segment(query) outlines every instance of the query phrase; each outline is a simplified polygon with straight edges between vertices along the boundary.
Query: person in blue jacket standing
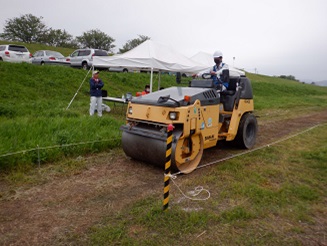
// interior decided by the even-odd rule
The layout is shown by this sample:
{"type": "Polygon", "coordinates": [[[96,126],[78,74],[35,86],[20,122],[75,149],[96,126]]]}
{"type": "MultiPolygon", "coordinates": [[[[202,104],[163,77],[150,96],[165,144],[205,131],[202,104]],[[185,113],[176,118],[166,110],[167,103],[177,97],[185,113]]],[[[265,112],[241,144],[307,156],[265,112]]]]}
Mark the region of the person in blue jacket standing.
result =
{"type": "Polygon", "coordinates": [[[104,85],[104,84],[100,78],[99,80],[99,71],[96,70],[93,72],[93,76],[90,80],[90,116],[94,115],[95,109],[97,109],[97,113],[99,117],[102,117],[102,88],[104,85]]]}

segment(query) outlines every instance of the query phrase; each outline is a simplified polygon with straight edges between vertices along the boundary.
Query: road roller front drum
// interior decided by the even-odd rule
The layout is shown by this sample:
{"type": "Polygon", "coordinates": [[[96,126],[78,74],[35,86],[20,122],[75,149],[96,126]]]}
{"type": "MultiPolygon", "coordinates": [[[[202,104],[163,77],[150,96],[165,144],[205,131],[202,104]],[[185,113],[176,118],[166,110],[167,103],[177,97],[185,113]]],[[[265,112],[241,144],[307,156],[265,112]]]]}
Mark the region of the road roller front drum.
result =
{"type": "MultiPolygon", "coordinates": [[[[150,130],[139,127],[123,127],[122,144],[123,149],[126,155],[134,159],[146,162],[164,168],[166,160],[166,141],[167,135],[157,130],[148,131],[150,130]]],[[[203,152],[203,141],[201,135],[192,135],[188,137],[182,137],[182,131],[180,130],[173,131],[173,136],[171,160],[172,172],[190,173],[199,165],[203,152]]]]}
{"type": "Polygon", "coordinates": [[[203,153],[203,143],[202,136],[200,135],[192,135],[188,137],[176,139],[176,143],[173,147],[172,161],[174,168],[178,171],[182,173],[189,173],[196,169],[201,160],[203,153]]]}

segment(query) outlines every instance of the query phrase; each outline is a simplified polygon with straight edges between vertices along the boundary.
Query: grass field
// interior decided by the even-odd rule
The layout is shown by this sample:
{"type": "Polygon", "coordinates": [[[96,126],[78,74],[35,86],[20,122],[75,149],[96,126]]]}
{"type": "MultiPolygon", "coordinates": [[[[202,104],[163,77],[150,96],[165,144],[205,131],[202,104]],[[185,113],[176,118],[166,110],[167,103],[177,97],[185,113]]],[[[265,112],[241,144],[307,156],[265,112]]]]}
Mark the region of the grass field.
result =
{"type": "MultiPolygon", "coordinates": [[[[123,191],[125,186],[131,186],[128,179],[140,175],[146,178],[148,174],[131,169],[130,174],[114,171],[110,177],[105,177],[107,183],[84,183],[76,178],[84,172],[86,177],[99,165],[109,166],[121,156],[119,126],[124,123],[124,113],[119,106],[110,105],[113,110],[101,118],[88,116],[89,100],[88,87],[89,74],[70,108],[65,110],[88,72],[67,67],[39,66],[28,64],[0,63],[0,91],[1,95],[0,112],[0,188],[7,187],[8,192],[0,190],[0,205],[6,216],[17,215],[8,219],[0,219],[0,227],[5,232],[7,227],[1,227],[7,222],[14,227],[0,238],[0,244],[13,243],[19,238],[26,243],[30,237],[23,238],[22,232],[17,226],[23,223],[30,223],[35,226],[34,234],[62,229],[44,227],[51,216],[45,216],[45,221],[37,221],[37,216],[59,206],[60,210],[55,218],[61,220],[85,210],[84,220],[89,220],[87,211],[94,211],[109,205],[108,213],[101,214],[101,219],[84,230],[69,230],[75,227],[75,220],[70,220],[63,234],[58,234],[41,242],[50,245],[327,245],[327,211],[326,207],[327,175],[327,125],[322,125],[291,139],[246,155],[232,159],[188,175],[178,176],[175,182],[186,194],[196,186],[202,186],[211,193],[210,199],[203,201],[190,201],[181,195],[175,185],[171,184],[171,201],[169,210],[162,213],[162,191],[149,186],[150,194],[139,198],[123,191]],[[39,207],[31,206],[31,195],[40,190],[44,193],[46,184],[53,184],[57,193],[59,184],[76,179],[77,187],[90,187],[89,200],[85,199],[74,206],[66,206],[67,202],[76,198],[77,191],[69,187],[62,190],[63,194],[56,201],[53,194],[49,200],[40,200],[39,207]],[[100,192],[120,177],[122,183],[112,197],[118,200],[124,195],[130,200],[121,209],[110,208],[113,203],[108,195],[100,192]],[[114,157],[102,164],[94,162],[89,167],[83,157],[93,157],[107,152],[114,157]],[[40,157],[42,167],[35,170],[40,157]],[[8,209],[12,201],[13,210],[8,209]],[[15,237],[15,227],[19,231],[15,237]],[[38,154],[37,145],[41,149],[38,154]]],[[[260,123],[294,118],[298,116],[327,109],[327,88],[314,86],[272,77],[253,74],[246,74],[251,79],[254,92],[255,112],[260,123]]],[[[110,96],[120,97],[123,93],[141,91],[149,81],[149,74],[116,73],[100,72],[110,96]]],[[[176,85],[174,76],[161,75],[161,86],[167,87],[176,85]]],[[[159,78],[155,77],[155,89],[159,78]]]]}
{"type": "MultiPolygon", "coordinates": [[[[2,140],[0,144],[0,155],[36,148],[37,146],[44,147],[93,141],[98,141],[98,143],[64,148],[57,148],[41,151],[41,163],[54,161],[63,155],[67,156],[71,154],[78,155],[107,150],[120,145],[120,133],[119,128],[124,122],[124,109],[109,103],[112,109],[111,113],[100,119],[88,116],[89,102],[89,83],[90,75],[86,77],[87,71],[66,67],[46,66],[42,67],[30,64],[20,64],[0,63],[1,93],[0,116],[1,120],[0,135],[2,140]],[[84,83],[68,110],[66,109],[85,78],[84,83]]],[[[134,96],[137,91],[142,91],[144,87],[149,82],[150,74],[125,74],[102,72],[101,77],[105,83],[105,88],[109,95],[120,97],[127,92],[132,92],[134,96]]],[[[22,154],[0,158],[0,169],[19,165],[24,166],[36,162],[36,150],[22,154]]],[[[172,78],[168,76],[163,76],[161,82],[164,87],[172,83],[172,78]]]]}
{"type": "Polygon", "coordinates": [[[295,138],[252,154],[227,161],[205,172],[199,173],[193,177],[179,177],[176,182],[184,189],[200,185],[211,191],[211,198],[205,201],[190,201],[182,198],[176,187],[172,184],[172,208],[165,213],[162,212],[162,205],[157,196],[151,196],[136,202],[117,215],[113,214],[103,219],[102,223],[92,228],[87,236],[90,244],[95,245],[237,245],[319,245],[327,242],[326,226],[327,222],[326,216],[327,160],[327,125],[295,138]],[[306,139],[306,144],[302,145],[304,139],[306,139]]]}
{"type": "MultiPolygon", "coordinates": [[[[39,162],[43,163],[52,162],[64,156],[75,156],[104,151],[120,146],[120,133],[119,128],[124,122],[124,111],[118,106],[110,105],[114,110],[100,119],[88,116],[89,100],[89,87],[88,82],[91,75],[86,76],[87,71],[68,67],[50,66],[38,66],[30,64],[20,64],[0,63],[0,74],[1,80],[0,91],[1,95],[0,114],[1,121],[0,132],[1,141],[0,146],[0,169],[4,169],[29,166],[39,162]],[[83,85],[68,110],[66,108],[84,80],[83,85]],[[23,152],[14,155],[10,153],[23,152]],[[37,148],[42,150],[38,153],[37,148]]],[[[288,110],[289,114],[306,111],[318,110],[327,106],[327,88],[313,86],[271,77],[249,74],[253,85],[256,114],[268,117],[286,117],[278,112],[288,110]]],[[[119,97],[129,91],[134,95],[138,91],[143,90],[144,86],[149,83],[150,75],[142,73],[116,73],[102,72],[101,77],[105,83],[105,88],[109,95],[119,97]]],[[[161,75],[161,87],[176,86],[175,76],[161,75]]],[[[154,88],[157,88],[158,78],[156,73],[154,80],[154,88]]],[[[187,78],[184,78],[183,86],[187,86],[187,78]]]]}

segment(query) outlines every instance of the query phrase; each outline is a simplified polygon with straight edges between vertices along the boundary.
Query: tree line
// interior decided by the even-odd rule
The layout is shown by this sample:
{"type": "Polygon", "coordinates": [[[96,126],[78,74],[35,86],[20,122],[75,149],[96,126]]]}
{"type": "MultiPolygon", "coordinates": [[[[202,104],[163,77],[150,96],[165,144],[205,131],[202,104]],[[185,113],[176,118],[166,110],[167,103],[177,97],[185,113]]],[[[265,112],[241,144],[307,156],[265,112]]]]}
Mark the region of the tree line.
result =
{"type": "MultiPolygon", "coordinates": [[[[5,21],[4,32],[0,34],[0,39],[11,41],[18,41],[28,43],[41,43],[50,46],[72,48],[90,48],[103,49],[108,51],[108,53],[114,53],[113,51],[116,46],[114,43],[115,39],[98,29],[94,29],[84,32],[80,36],[74,37],[65,30],[59,29],[54,29],[45,25],[43,21],[43,17],[38,17],[31,14],[26,14],[19,17],[10,18],[5,21]]],[[[137,46],[145,41],[150,39],[150,37],[143,35],[138,35],[138,37],[127,41],[119,51],[118,53],[123,53],[137,46]]]]}
{"type": "Polygon", "coordinates": [[[296,76],[290,75],[280,75],[279,78],[288,79],[288,80],[299,81],[294,77],[296,76]]]}

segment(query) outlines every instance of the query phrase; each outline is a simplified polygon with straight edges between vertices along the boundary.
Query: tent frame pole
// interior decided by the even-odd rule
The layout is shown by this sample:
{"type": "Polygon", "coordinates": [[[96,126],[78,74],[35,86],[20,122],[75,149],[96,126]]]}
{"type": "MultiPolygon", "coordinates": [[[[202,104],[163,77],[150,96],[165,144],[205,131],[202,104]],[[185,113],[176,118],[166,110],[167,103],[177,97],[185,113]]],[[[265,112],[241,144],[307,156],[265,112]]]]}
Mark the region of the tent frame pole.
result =
{"type": "Polygon", "coordinates": [[[161,73],[159,69],[158,74],[158,90],[159,92],[161,85],[160,87],[161,81],[161,73]]]}
{"type": "Polygon", "coordinates": [[[151,67],[151,71],[150,82],[150,91],[152,94],[153,83],[152,85],[153,81],[153,67],[151,67]]]}

